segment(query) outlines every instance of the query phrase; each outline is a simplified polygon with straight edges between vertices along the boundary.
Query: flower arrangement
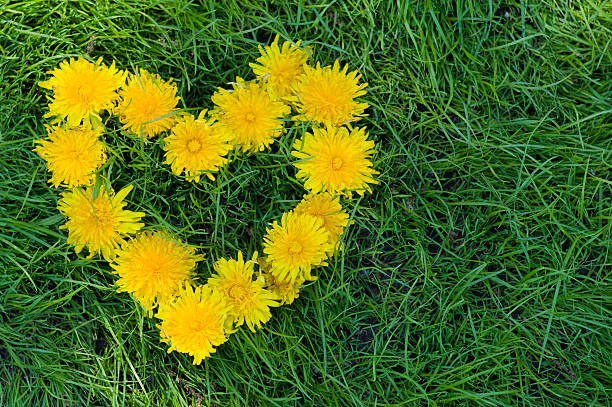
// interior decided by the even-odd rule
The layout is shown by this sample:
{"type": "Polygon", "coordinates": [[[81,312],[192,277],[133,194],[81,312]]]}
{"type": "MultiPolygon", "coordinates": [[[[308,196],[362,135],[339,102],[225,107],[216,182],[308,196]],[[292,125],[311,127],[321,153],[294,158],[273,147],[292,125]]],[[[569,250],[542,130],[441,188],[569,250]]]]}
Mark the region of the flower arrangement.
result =
{"type": "Polygon", "coordinates": [[[285,41],[281,46],[277,35],[271,45],[259,48],[261,56],[250,64],[256,79],[248,81],[237,77],[228,89],[220,88],[212,95],[213,111],[204,110],[196,117],[179,111],[176,84],[140,67],[131,73],[103,64],[101,58],[94,63],[82,58],[63,61],[40,86],[49,90],[48,137],[37,141],[34,150],[46,161],[52,187],[63,188],[57,208],[66,218],[67,241],[78,254],[86,248],[89,258],[100,254],[117,276],[116,289],[134,296],[151,317],[158,319],[161,341],[169,344],[168,352],[177,351],[193,356],[193,364],[201,364],[243,324],[253,333],[272,318],[272,308],[294,303],[305,281],[314,281],[319,270],[341,248],[340,240],[350,221],[340,199],[356,193],[363,196],[376,182],[372,161],[375,146],[365,128],[355,126],[369,106],[359,98],[366,94],[367,83],[360,83],[361,75],[336,61],[331,66],[309,65],[311,48],[285,41]],[[265,152],[284,133],[293,111],[293,119],[312,123],[312,129],[294,142],[292,154],[295,158],[296,178],[302,180],[308,193],[296,207],[271,224],[263,237],[263,257],[256,252],[244,257],[240,251],[235,258],[220,258],[214,264],[214,273],[205,284],[196,283],[195,268],[205,257],[176,236],[152,225],[143,232],[145,213],[128,210],[126,199],[134,187],[130,184],[117,192],[97,181],[97,172],[107,160],[102,114],[115,115],[125,131],[146,140],[164,136],[165,164],[170,166],[171,172],[193,183],[200,183],[204,176],[210,179],[228,162],[230,150],[240,154],[265,152]]]}

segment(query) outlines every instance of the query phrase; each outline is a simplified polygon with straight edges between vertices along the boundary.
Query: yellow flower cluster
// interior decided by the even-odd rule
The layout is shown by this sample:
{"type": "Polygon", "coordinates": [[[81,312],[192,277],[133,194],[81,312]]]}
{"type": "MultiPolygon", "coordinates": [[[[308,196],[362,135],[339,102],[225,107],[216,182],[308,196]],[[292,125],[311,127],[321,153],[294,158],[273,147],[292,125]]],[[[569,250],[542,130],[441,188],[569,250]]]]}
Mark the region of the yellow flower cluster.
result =
{"type": "Polygon", "coordinates": [[[259,48],[260,56],[251,66],[256,79],[248,82],[238,76],[228,89],[220,88],[212,95],[213,111],[202,110],[197,117],[180,111],[177,84],[139,67],[132,73],[103,64],[101,58],[94,63],[81,58],[63,61],[40,86],[50,91],[48,138],[37,141],[34,149],[46,162],[53,188],[63,187],[57,209],[66,217],[67,242],[74,246],[77,254],[87,247],[89,257],[101,254],[118,277],[116,291],[130,293],[152,317],[158,318],[161,340],[169,344],[168,352],[176,351],[192,355],[196,365],[209,356],[243,323],[253,332],[272,318],[271,308],[294,302],[305,282],[314,280],[313,270],[326,264],[341,247],[341,238],[350,220],[339,199],[355,192],[363,196],[376,181],[371,161],[375,146],[364,128],[350,125],[362,117],[368,104],[359,100],[367,84],[359,82],[361,75],[336,61],[332,66],[308,65],[311,48],[288,42],[281,44],[277,35],[271,45],[259,48]],[[173,173],[191,182],[199,182],[204,175],[210,179],[231,160],[228,154],[250,153],[266,150],[284,133],[292,110],[294,119],[312,124],[312,130],[293,142],[296,174],[309,192],[296,207],[271,224],[263,239],[263,258],[254,253],[247,261],[239,251],[236,258],[222,258],[213,263],[214,273],[205,284],[198,284],[195,269],[204,256],[175,236],[157,227],[142,232],[144,213],[127,210],[126,198],[134,186],[128,185],[118,192],[100,175],[107,161],[107,149],[104,139],[104,115],[116,116],[124,131],[144,141],[162,134],[165,162],[173,173]]]}

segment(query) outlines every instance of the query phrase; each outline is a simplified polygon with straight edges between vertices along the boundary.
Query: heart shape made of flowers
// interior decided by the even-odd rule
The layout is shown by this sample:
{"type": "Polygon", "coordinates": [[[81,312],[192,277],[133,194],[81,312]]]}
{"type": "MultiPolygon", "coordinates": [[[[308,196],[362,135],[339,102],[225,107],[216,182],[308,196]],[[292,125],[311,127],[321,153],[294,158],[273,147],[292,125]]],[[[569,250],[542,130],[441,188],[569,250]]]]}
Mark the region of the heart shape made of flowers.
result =
{"type": "Polygon", "coordinates": [[[281,46],[277,35],[271,45],[259,48],[260,56],[250,66],[256,78],[248,81],[237,76],[228,89],[220,88],[212,95],[213,110],[201,110],[197,117],[179,110],[176,84],[142,68],[131,73],[117,69],[114,62],[108,67],[99,59],[94,63],[82,58],[63,61],[40,86],[50,91],[48,137],[37,141],[34,149],[46,162],[52,187],[61,188],[58,210],[66,217],[67,242],[79,253],[86,248],[90,258],[100,254],[118,277],[115,283],[117,291],[132,294],[150,316],[158,319],[161,341],[169,344],[168,352],[177,351],[192,355],[198,365],[244,323],[253,332],[271,319],[271,308],[293,303],[305,281],[315,280],[313,269],[324,266],[341,247],[341,238],[350,221],[340,199],[371,192],[370,184],[376,184],[372,160],[375,146],[365,128],[352,125],[363,117],[368,104],[358,99],[366,94],[367,83],[359,83],[361,75],[336,61],[331,66],[309,65],[312,49],[286,40],[281,46]],[[313,126],[292,144],[296,175],[308,192],[297,206],[269,225],[262,243],[263,257],[254,252],[245,259],[240,251],[235,258],[219,258],[213,266],[215,272],[205,284],[197,284],[194,277],[197,264],[205,257],[176,236],[161,228],[141,222],[146,213],[128,210],[126,200],[134,185],[127,185],[116,193],[100,173],[108,158],[103,117],[117,117],[124,131],[142,142],[163,135],[164,164],[169,165],[172,173],[191,183],[205,182],[232,160],[230,155],[262,153],[283,135],[291,118],[313,126]]]}

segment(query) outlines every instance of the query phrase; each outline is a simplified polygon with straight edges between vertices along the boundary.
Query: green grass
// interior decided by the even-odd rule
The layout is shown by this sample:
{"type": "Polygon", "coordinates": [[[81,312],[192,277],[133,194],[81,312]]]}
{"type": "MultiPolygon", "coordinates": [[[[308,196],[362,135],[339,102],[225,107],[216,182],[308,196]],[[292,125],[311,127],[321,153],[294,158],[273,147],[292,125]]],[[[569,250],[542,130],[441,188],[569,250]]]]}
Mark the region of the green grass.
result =
{"type": "MultiPolygon", "coordinates": [[[[612,2],[599,0],[549,1],[331,1],[327,3],[245,0],[236,2],[125,1],[0,2],[0,406],[398,406],[604,406],[612,404],[612,2]],[[362,72],[368,84],[369,117],[363,121],[378,145],[374,164],[381,173],[374,193],[345,203],[355,222],[344,236],[345,249],[292,306],[277,309],[265,329],[254,334],[242,329],[201,366],[194,367],[187,355],[167,354],[154,325],[127,294],[116,294],[108,265],[101,260],[82,260],[66,245],[61,216],[56,212],[57,191],[46,186],[46,166],[32,150],[34,141],[44,135],[45,95],[35,84],[62,60],[90,53],[125,68],[143,67],[177,80],[184,109],[210,108],[212,92],[238,75],[252,78],[247,64],[257,56],[257,45],[269,43],[275,34],[313,46],[315,58],[327,64],[337,58],[362,72]]],[[[221,172],[216,181],[194,186],[181,181],[163,164],[159,140],[147,145],[115,128],[105,135],[114,163],[105,169],[116,186],[134,183],[129,207],[147,212],[146,223],[175,231],[208,256],[196,271],[203,281],[209,275],[213,258],[258,250],[266,225],[296,204],[304,192],[290,163],[289,143],[305,129],[294,127],[269,153],[240,158],[221,172]]]]}

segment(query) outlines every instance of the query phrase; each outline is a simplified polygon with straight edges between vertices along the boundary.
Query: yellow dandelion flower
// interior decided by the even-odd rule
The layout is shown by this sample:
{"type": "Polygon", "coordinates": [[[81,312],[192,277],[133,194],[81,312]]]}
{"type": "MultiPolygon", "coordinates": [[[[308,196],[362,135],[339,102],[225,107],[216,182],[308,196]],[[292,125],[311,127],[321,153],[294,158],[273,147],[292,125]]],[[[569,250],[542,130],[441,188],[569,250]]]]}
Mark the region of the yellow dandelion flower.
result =
{"type": "Polygon", "coordinates": [[[328,124],[336,126],[359,120],[369,105],[354,99],[366,94],[365,88],[367,83],[358,84],[361,75],[354,71],[347,74],[348,64],[341,69],[337,59],[333,66],[328,66],[321,68],[319,62],[315,67],[305,66],[305,72],[300,78],[299,82],[294,88],[297,98],[297,103],[296,107],[299,114],[296,118],[300,120],[311,121],[321,124],[328,124]]]}
{"type": "Polygon", "coordinates": [[[271,271],[271,267],[266,257],[258,258],[259,269],[265,280],[267,289],[277,296],[281,301],[281,305],[291,305],[299,296],[300,286],[306,281],[300,276],[293,282],[286,280],[281,280],[275,276],[271,271]]]}
{"type": "Polygon", "coordinates": [[[157,74],[153,74],[144,69],[137,69],[138,74],[130,74],[127,85],[120,91],[121,101],[115,110],[119,116],[125,129],[137,135],[142,135],[143,139],[148,139],[171,128],[175,123],[176,119],[173,113],[178,110],[177,106],[180,99],[177,95],[177,87],[172,78],[166,82],[157,74]]]}
{"type": "Polygon", "coordinates": [[[253,281],[254,269],[254,261],[244,262],[242,253],[238,252],[238,260],[221,258],[213,265],[217,274],[209,277],[208,284],[213,290],[218,292],[225,297],[227,302],[231,306],[229,314],[237,328],[245,322],[251,331],[255,333],[255,328],[259,328],[271,318],[271,313],[269,307],[279,306],[278,299],[274,294],[264,288],[265,282],[261,276],[253,281]]]}
{"type": "Polygon", "coordinates": [[[326,252],[330,250],[329,239],[329,234],[323,226],[323,221],[313,216],[289,212],[282,215],[281,225],[275,221],[264,237],[264,251],[271,266],[271,271],[278,279],[295,283],[300,277],[310,281],[316,279],[310,273],[313,266],[326,265],[323,261],[326,256],[326,252]]]}
{"type": "Polygon", "coordinates": [[[59,228],[68,230],[67,244],[75,245],[75,252],[80,253],[85,246],[89,249],[89,257],[101,253],[106,261],[111,261],[115,256],[121,244],[125,242],[124,238],[137,232],[144,224],[139,222],[145,214],[141,212],[134,212],[122,209],[128,204],[124,200],[134,186],[130,185],[116,194],[111,190],[100,190],[97,196],[93,200],[93,188],[78,188],[62,193],[58,206],[59,211],[67,218],[67,222],[59,228]]]}
{"type": "Polygon", "coordinates": [[[273,140],[284,132],[282,118],[290,112],[290,108],[281,102],[272,100],[271,96],[256,82],[246,82],[238,77],[231,90],[220,89],[212,96],[212,100],[216,107],[214,114],[233,140],[244,151],[262,151],[275,141],[273,140]]]}
{"type": "Polygon", "coordinates": [[[299,48],[300,40],[295,45],[287,41],[283,43],[282,47],[278,46],[279,39],[278,34],[270,46],[262,47],[258,46],[261,56],[255,60],[258,63],[250,63],[249,65],[259,80],[264,82],[268,91],[274,100],[293,94],[293,87],[297,86],[299,76],[303,74],[305,66],[309,56],[307,50],[299,48]]]}
{"type": "Polygon", "coordinates": [[[48,139],[37,140],[35,150],[46,162],[48,170],[52,175],[48,182],[57,188],[61,185],[71,188],[81,186],[88,186],[92,184],[95,178],[95,172],[107,161],[106,148],[99,138],[102,132],[102,126],[92,130],[86,127],[79,127],[71,129],[61,126],[47,127],[48,139]]]}
{"type": "Polygon", "coordinates": [[[49,106],[50,112],[44,117],[51,117],[55,116],[58,121],[67,118],[68,125],[73,128],[79,126],[83,120],[90,122],[93,115],[96,121],[101,121],[99,114],[103,112],[112,110],[113,104],[118,98],[117,90],[125,83],[127,72],[116,70],[114,60],[109,68],[101,63],[102,57],[94,64],[82,58],[72,59],[60,63],[59,68],[46,72],[54,76],[46,81],[39,82],[39,86],[53,91],[53,96],[49,98],[51,102],[49,106]]]}
{"type": "Polygon", "coordinates": [[[340,236],[343,232],[348,223],[349,217],[347,213],[343,210],[338,197],[334,197],[328,193],[322,193],[318,194],[312,194],[306,195],[302,201],[298,204],[294,210],[296,213],[310,215],[318,218],[323,221],[323,227],[329,232],[329,240],[332,250],[335,250],[338,245],[338,241],[340,236]]]}
{"type": "Polygon", "coordinates": [[[373,153],[374,141],[367,139],[368,135],[364,128],[340,128],[330,127],[326,129],[313,128],[313,133],[307,133],[302,140],[295,140],[293,153],[291,154],[301,160],[293,164],[298,170],[296,177],[305,181],[305,188],[314,193],[328,191],[334,194],[343,194],[351,197],[351,191],[355,191],[363,196],[365,191],[371,192],[370,184],[378,183],[372,176],[379,173],[372,168],[371,157],[373,153]]]}
{"type": "Polygon", "coordinates": [[[194,288],[188,285],[179,290],[174,301],[161,304],[156,316],[162,322],[156,326],[160,329],[161,342],[169,343],[170,347],[167,352],[175,351],[188,354],[194,357],[193,364],[198,365],[217,350],[215,348],[227,341],[228,337],[224,328],[229,308],[221,294],[214,292],[206,285],[194,288]]]}
{"type": "Polygon", "coordinates": [[[204,115],[208,112],[204,109],[196,119],[191,115],[183,116],[172,129],[172,134],[164,139],[165,163],[170,165],[173,173],[180,176],[184,171],[188,180],[199,182],[201,174],[205,173],[210,179],[215,180],[211,172],[215,172],[227,162],[226,155],[232,147],[229,143],[231,137],[212,119],[205,120],[204,115]]]}
{"type": "Polygon", "coordinates": [[[133,239],[127,242],[118,253],[111,266],[119,277],[116,283],[117,291],[131,293],[150,314],[157,303],[170,300],[177,290],[186,282],[191,282],[192,274],[198,261],[202,260],[204,256],[195,254],[195,249],[185,245],[162,232],[143,232],[133,239]]]}

